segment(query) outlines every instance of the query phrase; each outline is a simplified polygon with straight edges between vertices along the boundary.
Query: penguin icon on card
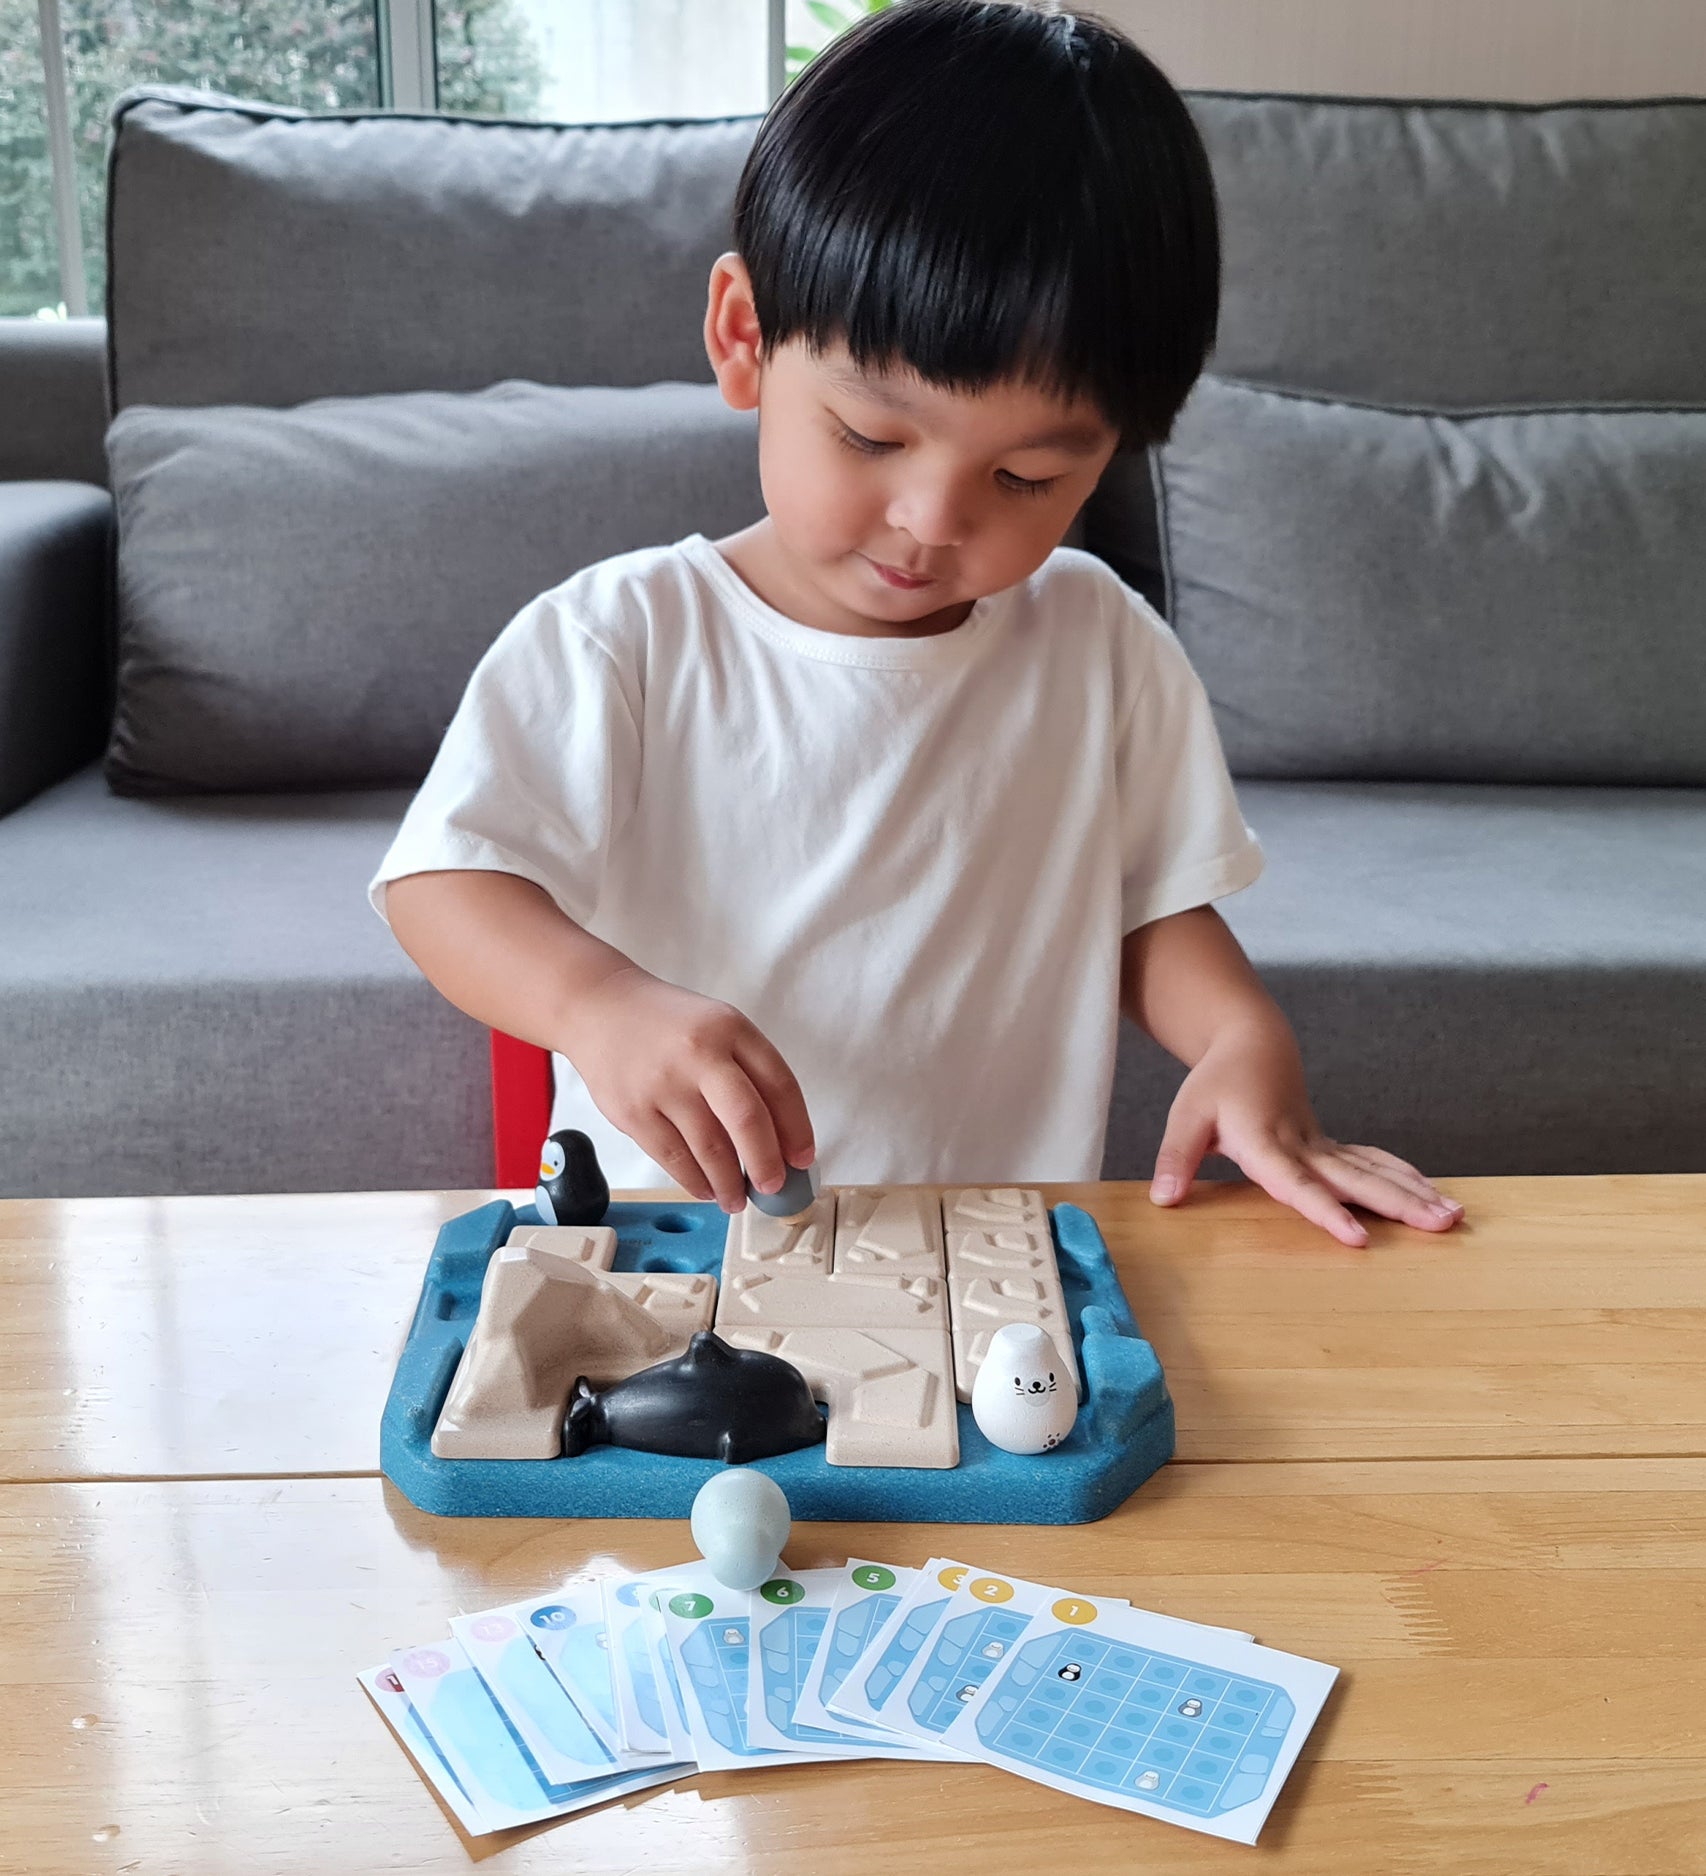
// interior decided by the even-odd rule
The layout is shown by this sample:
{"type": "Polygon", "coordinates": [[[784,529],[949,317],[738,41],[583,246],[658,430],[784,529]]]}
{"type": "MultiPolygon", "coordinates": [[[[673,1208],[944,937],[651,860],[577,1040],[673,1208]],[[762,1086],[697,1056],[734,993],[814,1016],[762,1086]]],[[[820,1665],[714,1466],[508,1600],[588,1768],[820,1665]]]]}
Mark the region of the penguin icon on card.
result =
{"type": "Polygon", "coordinates": [[[604,1220],[610,1201],[609,1189],[590,1138],[585,1133],[569,1128],[550,1135],[544,1144],[533,1202],[543,1224],[561,1226],[596,1226],[604,1220]]]}
{"type": "Polygon", "coordinates": [[[1049,1334],[1036,1324],[1012,1323],[995,1330],[974,1382],[971,1402],[974,1422],[991,1444],[1014,1454],[1033,1455],[1053,1449],[1069,1435],[1078,1413],[1076,1383],[1049,1334]]]}

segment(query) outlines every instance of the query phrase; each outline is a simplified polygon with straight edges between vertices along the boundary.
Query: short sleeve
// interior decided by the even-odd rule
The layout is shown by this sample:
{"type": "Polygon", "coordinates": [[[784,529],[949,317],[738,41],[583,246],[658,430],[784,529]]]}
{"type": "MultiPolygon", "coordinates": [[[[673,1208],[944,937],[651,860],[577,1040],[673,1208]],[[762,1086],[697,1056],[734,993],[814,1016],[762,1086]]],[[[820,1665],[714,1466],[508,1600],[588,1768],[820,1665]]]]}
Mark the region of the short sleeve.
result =
{"type": "Polygon", "coordinates": [[[546,892],[566,915],[584,925],[594,916],[612,841],[634,804],[640,767],[641,661],[589,634],[555,592],[532,602],[500,633],[476,668],[427,775],[369,888],[370,901],[383,917],[387,883],[413,873],[444,870],[499,870],[527,879],[546,892]]]}
{"type": "Polygon", "coordinates": [[[1206,692],[1173,633],[1131,594],[1123,629],[1135,637],[1142,650],[1128,665],[1133,696],[1118,736],[1115,757],[1121,826],[1123,930],[1128,931],[1241,890],[1260,876],[1262,850],[1241,816],[1206,692]]]}

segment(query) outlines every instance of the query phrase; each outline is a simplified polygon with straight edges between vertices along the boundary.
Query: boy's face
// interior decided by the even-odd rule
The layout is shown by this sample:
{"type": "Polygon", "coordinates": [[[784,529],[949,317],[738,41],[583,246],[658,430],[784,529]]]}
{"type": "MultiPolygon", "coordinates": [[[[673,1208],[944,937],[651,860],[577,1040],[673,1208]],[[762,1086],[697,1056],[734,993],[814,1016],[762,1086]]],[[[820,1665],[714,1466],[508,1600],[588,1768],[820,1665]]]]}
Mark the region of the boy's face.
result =
{"type": "MultiPolygon", "coordinates": [[[[1022,581],[1055,549],[1115,450],[1117,433],[1096,408],[1011,381],[974,395],[929,385],[911,374],[862,372],[841,347],[819,355],[794,342],[773,352],[720,358],[713,331],[717,309],[716,277],[706,338],[728,402],[760,411],[760,466],[770,531],[764,568],[780,591],[764,595],[824,629],[910,636],[951,629],[977,599],[1022,581]]],[[[740,307],[724,310],[738,323],[740,307]]]]}

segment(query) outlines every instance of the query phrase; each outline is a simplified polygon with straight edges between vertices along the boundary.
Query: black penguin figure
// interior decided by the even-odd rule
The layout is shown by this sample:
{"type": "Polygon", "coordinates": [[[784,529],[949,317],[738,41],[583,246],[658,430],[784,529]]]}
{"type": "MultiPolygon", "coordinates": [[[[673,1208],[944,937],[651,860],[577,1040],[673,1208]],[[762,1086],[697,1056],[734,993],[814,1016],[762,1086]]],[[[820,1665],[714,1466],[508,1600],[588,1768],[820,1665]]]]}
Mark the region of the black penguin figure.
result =
{"type": "Polygon", "coordinates": [[[696,1332],[683,1355],[641,1371],[599,1392],[579,1376],[568,1407],[563,1452],[572,1457],[599,1443],[660,1454],[740,1464],[789,1452],[823,1440],[826,1426],[800,1370],[776,1355],[733,1347],[709,1330],[696,1332]]]}
{"type": "Polygon", "coordinates": [[[563,1226],[592,1226],[602,1223],[610,1202],[609,1188],[589,1136],[573,1129],[552,1133],[544,1143],[534,1203],[543,1224],[563,1226]]]}

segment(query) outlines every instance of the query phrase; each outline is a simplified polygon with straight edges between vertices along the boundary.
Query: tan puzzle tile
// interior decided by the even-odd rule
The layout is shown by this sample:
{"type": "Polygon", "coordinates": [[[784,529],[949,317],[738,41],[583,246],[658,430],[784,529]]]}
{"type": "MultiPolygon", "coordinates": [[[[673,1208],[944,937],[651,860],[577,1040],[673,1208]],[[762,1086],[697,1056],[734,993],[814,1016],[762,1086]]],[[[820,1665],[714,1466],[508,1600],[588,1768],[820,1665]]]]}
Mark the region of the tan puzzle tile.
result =
{"type": "Polygon", "coordinates": [[[1079,1394],[1083,1392],[1054,1246],[1048,1231],[1011,1227],[972,1232],[951,1230],[947,1244],[949,1300],[957,1388],[960,1399],[969,1401],[973,1383],[995,1330],[1007,1323],[1034,1323],[1051,1335],[1079,1394]]]}
{"type": "Polygon", "coordinates": [[[717,1279],[705,1273],[643,1272],[601,1271],[603,1281],[633,1301],[685,1341],[694,1333],[713,1326],[718,1290],[717,1279]]]}
{"type": "Polygon", "coordinates": [[[729,1220],[722,1270],[725,1286],[734,1277],[762,1272],[815,1273],[827,1277],[831,1271],[836,1224],[836,1199],[833,1192],[826,1192],[806,1212],[793,1219],[777,1219],[749,1203],[729,1220]]]}
{"type": "Polygon", "coordinates": [[[824,1458],[832,1465],[949,1469],[959,1462],[957,1412],[948,1335],[941,1327],[885,1330],[816,1327],[788,1329],[743,1327],[722,1331],[734,1345],[772,1352],[801,1370],[814,1395],[830,1409],[824,1458]]]}
{"type": "Polygon", "coordinates": [[[940,1198],[932,1187],[901,1187],[893,1188],[846,1188],[838,1191],[833,1271],[838,1276],[893,1273],[942,1276],[946,1270],[940,1198]]]}
{"type": "Polygon", "coordinates": [[[991,1274],[1030,1271],[1038,1269],[1057,1270],[1057,1264],[1052,1237],[1047,1228],[1011,1228],[971,1231],[957,1229],[947,1235],[948,1269],[973,1269],[991,1274]]]}
{"type": "Polygon", "coordinates": [[[1041,1193],[1035,1189],[1005,1187],[1001,1188],[950,1188],[942,1194],[944,1227],[950,1234],[958,1230],[984,1230],[1011,1227],[1047,1229],[1047,1209],[1041,1193]]]}
{"type": "Polygon", "coordinates": [[[580,1263],[591,1269],[605,1272],[611,1268],[616,1249],[616,1231],[608,1226],[521,1226],[511,1229],[507,1245],[537,1246],[557,1257],[580,1263]]]}
{"type": "Polygon", "coordinates": [[[875,1273],[846,1276],[801,1275],[787,1270],[725,1276],[718,1305],[718,1324],[764,1325],[776,1328],[808,1327],[885,1328],[948,1326],[946,1283],[941,1277],[875,1273]]]}
{"type": "MultiPolygon", "coordinates": [[[[692,1292],[670,1291],[652,1273],[631,1273],[637,1291],[660,1307],[651,1308],[605,1274],[546,1246],[507,1243],[493,1255],[486,1270],[477,1318],[433,1434],[432,1451],[441,1458],[550,1458],[560,1455],[567,1400],[578,1375],[604,1386],[684,1351],[691,1331],[682,1321],[683,1305],[692,1292]]],[[[709,1296],[692,1297],[695,1309],[709,1308],[709,1296]]]]}

